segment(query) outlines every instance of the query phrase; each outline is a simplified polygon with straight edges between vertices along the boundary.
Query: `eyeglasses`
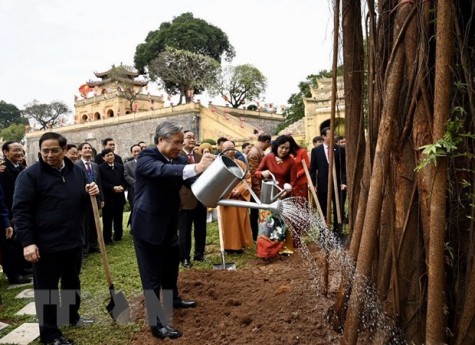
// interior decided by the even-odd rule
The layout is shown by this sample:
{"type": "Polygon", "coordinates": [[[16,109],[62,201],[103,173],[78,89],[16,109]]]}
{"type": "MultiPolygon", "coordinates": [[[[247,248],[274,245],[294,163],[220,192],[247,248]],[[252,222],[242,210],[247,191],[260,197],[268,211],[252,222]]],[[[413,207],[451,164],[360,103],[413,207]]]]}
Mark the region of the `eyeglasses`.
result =
{"type": "Polygon", "coordinates": [[[170,141],[170,140],[165,138],[164,140],[165,140],[169,143],[176,147],[179,147],[184,145],[183,141],[179,140],[174,141],[170,141]]]}
{"type": "Polygon", "coordinates": [[[54,155],[58,155],[61,152],[63,152],[63,149],[58,147],[58,148],[45,149],[41,149],[41,153],[44,155],[48,155],[50,153],[54,155]]]}

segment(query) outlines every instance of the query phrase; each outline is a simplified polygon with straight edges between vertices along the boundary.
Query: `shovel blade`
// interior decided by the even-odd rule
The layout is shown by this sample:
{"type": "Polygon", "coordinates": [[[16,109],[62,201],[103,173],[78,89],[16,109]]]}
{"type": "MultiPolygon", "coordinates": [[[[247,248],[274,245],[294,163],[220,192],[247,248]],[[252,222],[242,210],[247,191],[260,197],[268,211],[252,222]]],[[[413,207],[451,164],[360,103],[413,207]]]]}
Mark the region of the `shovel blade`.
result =
{"type": "Polygon", "coordinates": [[[236,270],[236,265],[233,263],[226,263],[224,264],[215,264],[213,267],[214,270],[236,270]]]}
{"type": "Polygon", "coordinates": [[[109,313],[114,321],[119,324],[125,324],[129,322],[130,314],[130,308],[125,296],[121,291],[116,292],[112,288],[110,291],[111,299],[109,303],[106,308],[109,313]]]}

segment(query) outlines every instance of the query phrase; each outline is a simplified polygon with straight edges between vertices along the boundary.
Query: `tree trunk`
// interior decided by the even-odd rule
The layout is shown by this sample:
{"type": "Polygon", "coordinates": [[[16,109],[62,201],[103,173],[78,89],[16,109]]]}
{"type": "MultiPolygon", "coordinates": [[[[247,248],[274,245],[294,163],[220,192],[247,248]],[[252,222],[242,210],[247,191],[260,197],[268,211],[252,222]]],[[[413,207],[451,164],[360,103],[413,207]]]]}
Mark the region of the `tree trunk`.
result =
{"type": "MultiPolygon", "coordinates": [[[[444,300],[445,280],[444,254],[446,207],[447,157],[440,157],[437,162],[437,168],[434,176],[430,209],[430,234],[428,256],[428,292],[427,317],[426,344],[444,344],[446,325],[444,311],[445,305],[444,300]]],[[[452,80],[451,73],[451,65],[453,50],[453,20],[452,1],[437,1],[437,18],[435,76],[434,121],[434,140],[436,141],[442,138],[446,131],[446,124],[450,110],[450,100],[452,80]]]]}
{"type": "MultiPolygon", "coordinates": [[[[363,298],[373,259],[379,223],[380,223],[383,194],[386,182],[386,176],[389,168],[390,154],[394,133],[394,120],[398,113],[399,97],[403,79],[404,59],[404,50],[394,47],[392,58],[389,62],[386,80],[386,88],[384,96],[383,111],[379,130],[371,179],[368,200],[364,221],[364,230],[359,251],[365,255],[358,255],[353,286],[350,298],[346,322],[345,322],[343,343],[353,345],[357,343],[360,317],[364,304],[363,298]]],[[[411,6],[406,3],[400,5],[396,15],[394,32],[399,33],[405,20],[409,13],[411,6]]]]}
{"type": "Polygon", "coordinates": [[[364,98],[362,97],[363,91],[364,69],[363,42],[361,24],[361,6],[359,1],[349,0],[342,0],[342,18],[344,73],[345,106],[346,130],[347,143],[346,148],[346,156],[348,195],[348,204],[356,206],[349,209],[349,228],[352,229],[356,218],[356,208],[360,191],[360,183],[364,170],[359,168],[359,163],[364,161],[365,147],[364,125],[363,102],[364,98]]]}

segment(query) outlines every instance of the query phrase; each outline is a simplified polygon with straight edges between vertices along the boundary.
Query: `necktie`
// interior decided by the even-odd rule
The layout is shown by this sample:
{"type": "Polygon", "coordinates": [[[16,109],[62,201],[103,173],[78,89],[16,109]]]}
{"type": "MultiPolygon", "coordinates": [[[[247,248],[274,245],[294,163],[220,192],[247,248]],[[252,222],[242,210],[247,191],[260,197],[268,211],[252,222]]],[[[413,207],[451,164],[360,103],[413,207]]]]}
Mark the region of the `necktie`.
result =
{"type": "Polygon", "coordinates": [[[194,157],[192,153],[190,153],[188,154],[189,160],[191,163],[195,163],[194,157]]]}
{"type": "Polygon", "coordinates": [[[95,180],[93,171],[92,171],[90,162],[86,162],[85,164],[87,173],[88,181],[90,182],[94,182],[95,180]]]}

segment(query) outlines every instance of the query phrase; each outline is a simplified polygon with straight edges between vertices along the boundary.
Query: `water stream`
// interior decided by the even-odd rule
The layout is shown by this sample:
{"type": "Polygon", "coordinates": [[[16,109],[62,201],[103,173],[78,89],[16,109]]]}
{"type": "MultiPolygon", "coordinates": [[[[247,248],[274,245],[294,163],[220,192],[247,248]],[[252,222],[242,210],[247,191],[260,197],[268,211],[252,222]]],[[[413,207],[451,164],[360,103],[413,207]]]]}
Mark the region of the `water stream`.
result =
{"type": "MultiPolygon", "coordinates": [[[[326,226],[325,222],[320,218],[317,211],[309,207],[305,200],[301,198],[289,198],[282,200],[280,215],[294,236],[298,236],[296,230],[298,228],[302,238],[302,244],[298,252],[302,257],[302,261],[311,278],[311,285],[317,296],[322,294],[324,290],[324,273],[321,268],[325,264],[316,260],[325,260],[316,258],[310,252],[306,242],[310,244],[315,243],[328,254],[329,272],[329,291],[332,296],[338,288],[341,278],[350,275],[354,281],[355,262],[347,253],[342,244],[342,238],[326,226]]],[[[357,296],[363,303],[364,309],[361,320],[361,329],[372,335],[370,340],[388,344],[406,344],[402,330],[394,326],[394,322],[384,311],[381,304],[378,300],[374,283],[368,278],[364,276],[365,286],[364,292],[357,296]]],[[[327,318],[326,311],[319,308],[322,318],[327,318]]]]}

